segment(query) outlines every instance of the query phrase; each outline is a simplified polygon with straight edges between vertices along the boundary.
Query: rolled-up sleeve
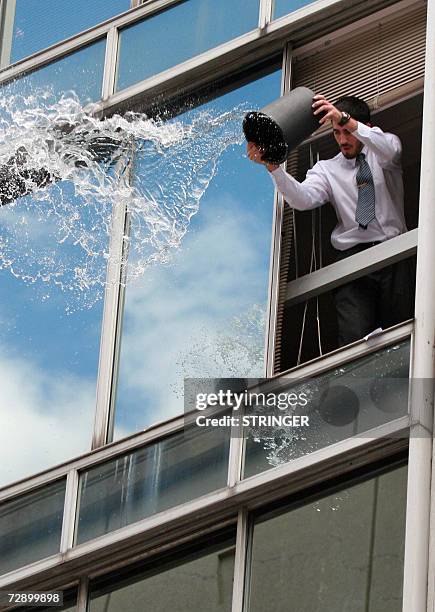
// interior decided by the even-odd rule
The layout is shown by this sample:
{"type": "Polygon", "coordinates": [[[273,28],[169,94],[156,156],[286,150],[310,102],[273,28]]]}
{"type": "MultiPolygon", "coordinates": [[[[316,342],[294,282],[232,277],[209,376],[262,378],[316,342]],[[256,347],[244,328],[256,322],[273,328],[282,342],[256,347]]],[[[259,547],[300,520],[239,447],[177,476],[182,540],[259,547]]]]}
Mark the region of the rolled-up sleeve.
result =
{"type": "Polygon", "coordinates": [[[402,147],[400,139],[394,134],[384,132],[378,127],[371,127],[359,122],[358,123],[358,129],[352,133],[375,154],[378,162],[381,167],[386,168],[392,167],[396,168],[400,166],[402,147]]]}
{"type": "Polygon", "coordinates": [[[306,179],[300,183],[290,175],[281,167],[271,172],[271,176],[275,184],[277,189],[288,203],[294,208],[298,210],[309,210],[320,206],[331,200],[331,196],[329,183],[322,169],[320,162],[307,172],[306,179]]]}

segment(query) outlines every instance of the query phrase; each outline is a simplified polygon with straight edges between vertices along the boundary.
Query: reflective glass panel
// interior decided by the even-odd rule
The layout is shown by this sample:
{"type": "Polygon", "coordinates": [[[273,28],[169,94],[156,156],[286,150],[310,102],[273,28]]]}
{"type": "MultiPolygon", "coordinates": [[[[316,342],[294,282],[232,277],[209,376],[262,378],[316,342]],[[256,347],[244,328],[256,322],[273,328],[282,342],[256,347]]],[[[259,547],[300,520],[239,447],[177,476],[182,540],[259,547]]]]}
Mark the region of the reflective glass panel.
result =
{"type": "Polygon", "coordinates": [[[288,14],[304,6],[313,2],[313,0],[273,0],[273,20],[288,14]]]}
{"type": "Polygon", "coordinates": [[[129,9],[131,4],[130,0],[75,0],[74,2],[62,0],[16,0],[16,5],[11,54],[11,63],[19,60],[106,20],[115,15],[129,9]]]}
{"type": "MultiPolygon", "coordinates": [[[[63,597],[63,605],[56,605],[54,609],[58,611],[67,612],[77,612],[77,590],[75,587],[62,591],[63,597]]],[[[22,612],[34,612],[35,608],[35,604],[31,605],[27,605],[19,606],[16,608],[22,612]]],[[[53,606],[44,606],[41,604],[39,604],[38,609],[39,612],[53,612],[53,606]]],[[[52,595],[61,591],[58,589],[53,589],[49,591],[52,595]]]]}
{"type": "Polygon", "coordinates": [[[405,527],[407,475],[406,466],[327,496],[255,525],[253,535],[249,612],[263,612],[268,609],[277,612],[321,612],[325,611],[380,612],[399,612],[402,608],[402,591],[405,527]]]}
{"type": "Polygon", "coordinates": [[[256,28],[258,24],[259,8],[259,0],[184,0],[152,17],[126,28],[120,32],[120,48],[116,89],[120,90],[185,61],[197,55],[256,28]]]}
{"type": "Polygon", "coordinates": [[[82,475],[80,486],[80,505],[76,541],[81,543],[147,517],[158,512],[194,499],[212,491],[226,486],[229,448],[229,434],[225,430],[200,432],[196,429],[173,435],[156,444],[150,445],[130,454],[96,467],[82,475]]]}
{"type": "Polygon", "coordinates": [[[102,81],[103,75],[106,39],[104,38],[98,41],[45,66],[7,85],[0,90],[0,94],[29,96],[34,95],[53,95],[58,96],[67,92],[73,92],[82,103],[99,100],[101,96],[102,81]]]}
{"type": "MultiPolygon", "coordinates": [[[[77,612],[77,608],[75,602],[71,605],[68,603],[61,605],[56,605],[55,609],[58,612],[77,612]]],[[[33,612],[35,608],[34,604],[32,607],[19,606],[18,608],[13,608],[24,612],[33,612]]],[[[47,607],[38,606],[38,612],[50,612],[53,610],[53,606],[47,607]]],[[[55,591],[50,591],[53,592],[55,591]]]]}
{"type": "Polygon", "coordinates": [[[0,484],[5,485],[90,450],[95,407],[95,395],[102,313],[102,300],[106,261],[102,258],[88,256],[92,249],[105,251],[108,236],[102,227],[102,217],[98,208],[75,194],[74,185],[67,181],[44,188],[51,194],[48,200],[39,201],[30,195],[0,208],[0,226],[3,239],[0,250],[2,299],[0,306],[0,377],[3,382],[0,403],[0,443],[3,459],[0,463],[0,484]]]}
{"type": "Polygon", "coordinates": [[[45,487],[5,502],[0,505],[0,573],[3,574],[59,552],[62,525],[65,491],[65,479],[45,487]]]}
{"type": "Polygon", "coordinates": [[[100,580],[100,584],[90,584],[90,593],[89,612],[134,612],[138,610],[145,612],[166,612],[170,610],[180,612],[197,612],[205,609],[209,612],[231,612],[235,549],[235,536],[220,543],[201,551],[192,551],[180,558],[171,553],[170,558],[156,559],[141,571],[137,569],[133,572],[124,571],[121,578],[114,577],[100,580]]]}
{"type": "Polygon", "coordinates": [[[0,307],[0,375],[3,382],[0,404],[0,443],[5,460],[0,463],[0,486],[29,475],[89,450],[94,417],[96,381],[111,210],[110,192],[102,194],[113,168],[109,169],[89,163],[89,151],[80,136],[80,125],[87,120],[81,105],[100,96],[106,40],[101,40],[79,51],[9,84],[0,90],[0,127],[3,144],[0,150],[0,187],[2,196],[12,182],[6,169],[15,164],[19,171],[29,163],[32,173],[44,172],[44,163],[53,169],[57,182],[37,188],[38,182],[20,193],[33,192],[0,207],[0,284],[2,295],[0,307]],[[79,138],[75,139],[65,127],[77,127],[79,138]],[[80,158],[81,162],[75,165],[71,160],[80,158]]]}
{"type": "MultiPolygon", "coordinates": [[[[215,170],[207,161],[225,141],[225,137],[212,138],[208,132],[236,108],[261,107],[279,95],[281,74],[277,70],[177,118],[187,131],[201,127],[194,143],[187,151],[176,149],[169,160],[171,172],[167,173],[167,163],[139,154],[136,164],[136,181],[143,181],[164,215],[185,218],[177,213],[177,206],[206,187],[199,204],[199,210],[190,217],[188,227],[178,247],[171,249],[169,263],[148,265],[142,276],[127,285],[115,417],[115,438],[123,437],[155,422],[183,412],[183,381],[184,377],[261,376],[263,372],[264,339],[273,215],[273,183],[265,170],[246,159],[243,135],[238,144],[226,148],[219,158],[215,170]]],[[[132,222],[131,248],[134,252],[134,235],[140,233],[140,220],[137,215],[132,222]]],[[[237,114],[237,139],[244,112],[239,110],[237,114]]]]}
{"type": "Polygon", "coordinates": [[[290,410],[290,414],[298,414],[309,417],[308,427],[257,427],[246,431],[245,477],[270,469],[344,439],[357,435],[362,438],[369,430],[407,414],[408,410],[409,366],[410,345],[408,340],[373,353],[363,358],[345,364],[318,377],[299,383],[282,381],[279,392],[285,394],[294,393],[305,394],[306,406],[290,410]]]}

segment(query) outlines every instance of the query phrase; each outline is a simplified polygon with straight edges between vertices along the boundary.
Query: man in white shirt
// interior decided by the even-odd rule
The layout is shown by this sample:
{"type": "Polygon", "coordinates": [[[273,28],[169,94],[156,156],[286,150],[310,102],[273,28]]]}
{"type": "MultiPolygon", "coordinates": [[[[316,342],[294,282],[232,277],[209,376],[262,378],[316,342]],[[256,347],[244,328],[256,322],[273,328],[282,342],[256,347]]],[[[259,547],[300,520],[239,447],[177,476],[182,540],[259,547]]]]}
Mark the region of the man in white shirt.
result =
{"type": "MultiPolygon", "coordinates": [[[[336,211],[338,222],[331,235],[331,242],[337,253],[337,259],[342,259],[407,231],[404,214],[404,195],[401,162],[401,143],[398,137],[371,125],[369,107],[364,101],[352,96],[341,97],[333,106],[323,95],[315,95],[313,102],[313,113],[320,116],[319,123],[323,125],[330,120],[332,124],[334,137],[341,151],[332,159],[320,161],[307,172],[306,179],[300,183],[279,166],[261,160],[263,151],[253,143],[248,143],[247,152],[250,159],[266,166],[278,190],[289,204],[298,210],[309,210],[330,202],[336,211]]],[[[378,327],[385,328],[412,317],[413,309],[413,295],[412,262],[404,261],[339,287],[334,292],[338,320],[339,336],[338,342],[341,346],[360,339],[378,327]]]]}

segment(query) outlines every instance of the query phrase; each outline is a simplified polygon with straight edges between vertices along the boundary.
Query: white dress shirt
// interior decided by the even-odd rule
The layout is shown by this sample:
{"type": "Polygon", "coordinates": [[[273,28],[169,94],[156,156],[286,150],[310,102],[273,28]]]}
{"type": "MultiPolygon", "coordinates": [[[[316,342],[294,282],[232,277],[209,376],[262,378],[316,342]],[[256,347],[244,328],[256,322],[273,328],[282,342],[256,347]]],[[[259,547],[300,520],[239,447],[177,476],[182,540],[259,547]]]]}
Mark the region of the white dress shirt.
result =
{"type": "Polygon", "coordinates": [[[308,170],[305,180],[301,184],[281,167],[270,173],[278,190],[292,207],[298,210],[314,209],[329,201],[334,207],[339,220],[331,235],[331,243],[335,249],[344,250],[365,242],[384,241],[407,231],[404,214],[404,195],[401,162],[401,142],[396,135],[383,132],[379,127],[370,127],[358,121],[358,127],[352,134],[364,144],[362,150],[372,171],[375,191],[375,211],[376,217],[368,226],[366,230],[362,229],[355,220],[358,192],[356,180],[357,167],[355,159],[347,159],[341,152],[333,158],[317,162],[312,169],[308,170]]]}

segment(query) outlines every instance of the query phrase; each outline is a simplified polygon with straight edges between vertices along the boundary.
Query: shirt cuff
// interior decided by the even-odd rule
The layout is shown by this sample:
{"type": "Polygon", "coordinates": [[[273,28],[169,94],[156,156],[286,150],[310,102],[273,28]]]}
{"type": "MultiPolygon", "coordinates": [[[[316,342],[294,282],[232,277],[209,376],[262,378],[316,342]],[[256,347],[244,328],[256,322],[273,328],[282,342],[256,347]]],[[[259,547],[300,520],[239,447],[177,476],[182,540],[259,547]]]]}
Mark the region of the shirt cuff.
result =
{"type": "Polygon", "coordinates": [[[269,171],[269,174],[275,179],[283,176],[287,173],[286,172],[281,166],[277,166],[279,167],[272,171],[269,171]]]}

